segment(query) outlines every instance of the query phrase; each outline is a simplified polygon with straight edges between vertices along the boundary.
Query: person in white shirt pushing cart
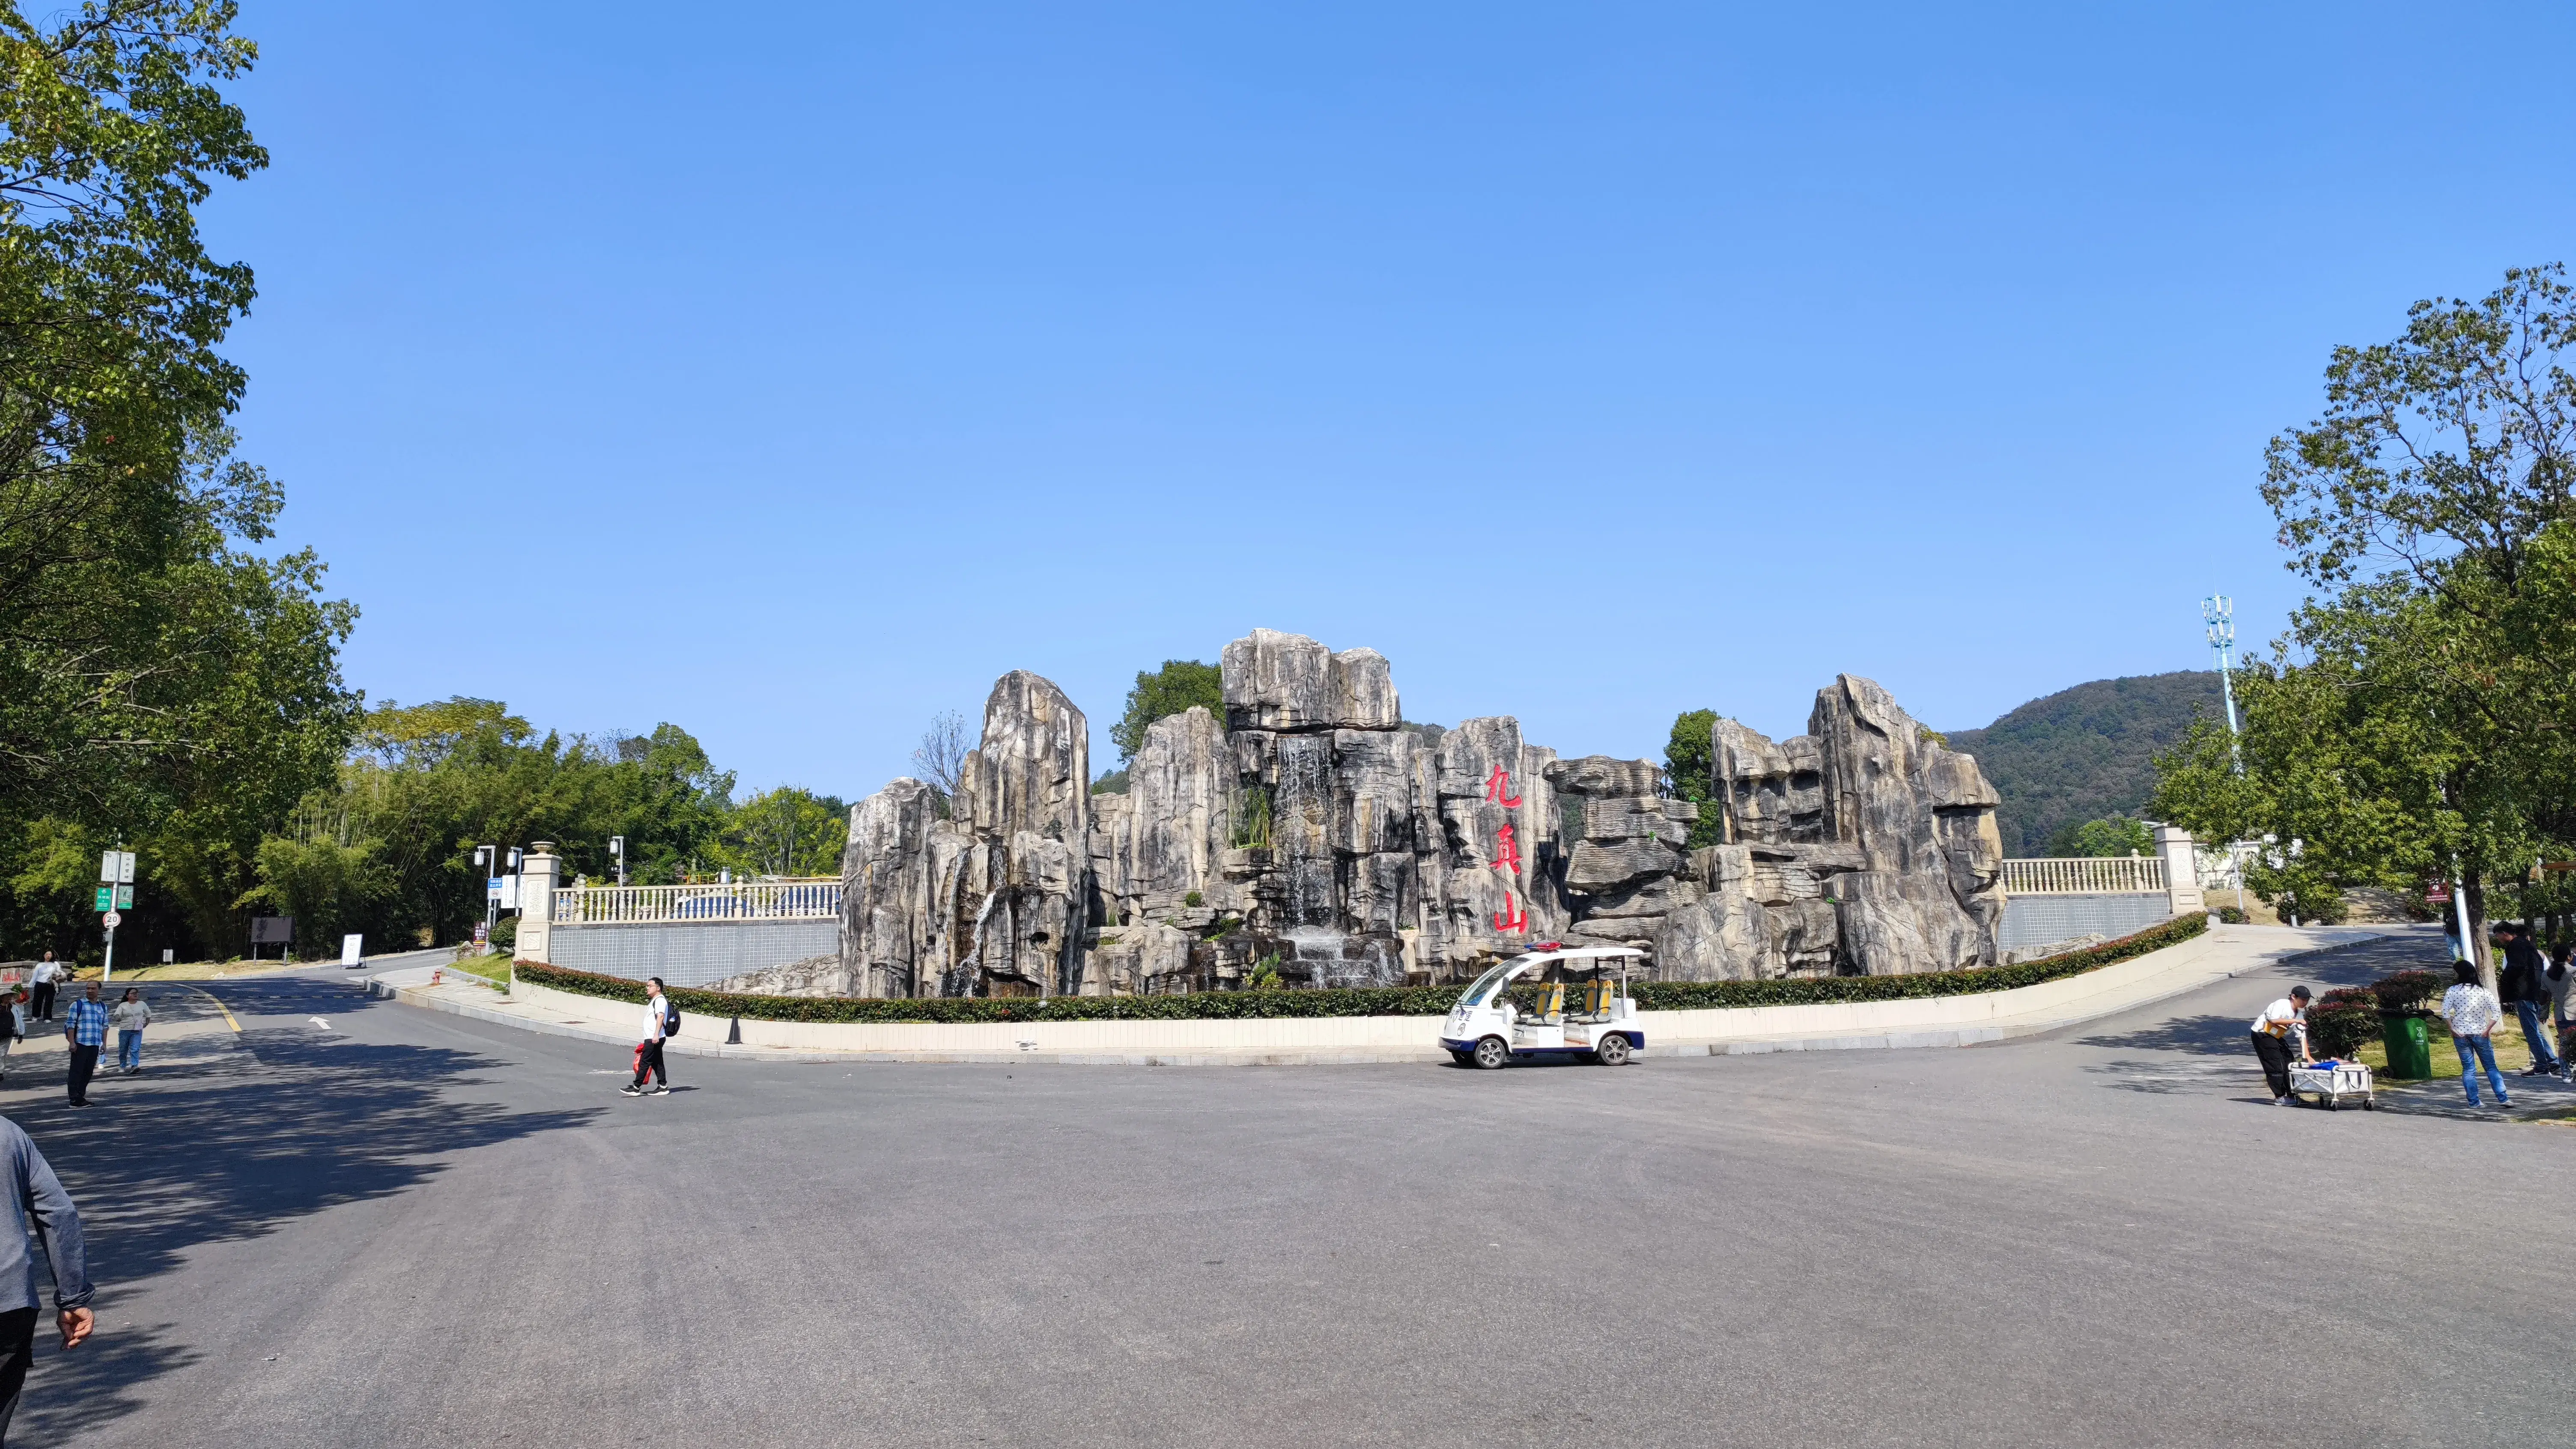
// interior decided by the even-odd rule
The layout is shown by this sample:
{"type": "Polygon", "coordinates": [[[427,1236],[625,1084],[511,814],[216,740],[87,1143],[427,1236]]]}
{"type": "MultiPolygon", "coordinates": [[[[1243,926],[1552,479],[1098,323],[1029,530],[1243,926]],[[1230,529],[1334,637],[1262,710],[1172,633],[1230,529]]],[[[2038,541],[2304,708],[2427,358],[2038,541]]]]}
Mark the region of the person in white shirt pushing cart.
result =
{"type": "Polygon", "coordinates": [[[2290,1039],[2295,1036],[2298,1061],[2304,1066],[2313,1060],[2308,1051],[2304,1013],[2312,997],[2308,987],[2298,984],[2286,997],[2272,1001],[2252,1023],[2251,1039],[2276,1105],[2288,1106],[2293,1102],[2290,1074],[2290,1039]]]}

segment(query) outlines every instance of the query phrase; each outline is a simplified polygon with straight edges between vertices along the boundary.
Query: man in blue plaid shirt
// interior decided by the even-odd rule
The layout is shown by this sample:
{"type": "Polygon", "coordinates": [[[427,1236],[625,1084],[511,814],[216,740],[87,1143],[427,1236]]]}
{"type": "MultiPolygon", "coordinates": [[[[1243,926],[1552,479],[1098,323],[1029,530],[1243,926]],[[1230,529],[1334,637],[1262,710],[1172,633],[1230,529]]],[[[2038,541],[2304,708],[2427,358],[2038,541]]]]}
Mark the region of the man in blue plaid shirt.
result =
{"type": "Polygon", "coordinates": [[[74,1106],[88,1106],[87,1089],[95,1070],[109,1025],[108,1011],[100,998],[100,984],[93,980],[88,984],[84,997],[70,1004],[65,1019],[65,1036],[70,1048],[70,1064],[67,1082],[69,1103],[74,1106]]]}

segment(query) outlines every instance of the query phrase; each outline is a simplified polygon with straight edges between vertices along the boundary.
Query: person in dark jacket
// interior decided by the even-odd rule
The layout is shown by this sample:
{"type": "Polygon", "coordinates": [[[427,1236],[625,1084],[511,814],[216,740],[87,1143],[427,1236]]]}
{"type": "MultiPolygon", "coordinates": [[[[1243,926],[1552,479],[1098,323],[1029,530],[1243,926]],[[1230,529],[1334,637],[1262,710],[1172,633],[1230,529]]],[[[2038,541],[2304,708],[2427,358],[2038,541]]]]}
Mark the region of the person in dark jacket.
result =
{"type": "Polygon", "coordinates": [[[2518,923],[2505,926],[2505,966],[2498,978],[2499,998],[2514,1013],[2531,1052],[2532,1064],[2523,1075],[2555,1075],[2563,1069],[2544,1018],[2550,1002],[2545,959],[2536,946],[2527,927],[2518,923]]]}
{"type": "Polygon", "coordinates": [[[6,1218],[0,1218],[0,1446],[16,1410],[32,1358],[34,1334],[41,1301],[32,1244],[41,1240],[53,1277],[57,1328],[65,1351],[77,1346],[92,1334],[94,1290],[88,1278],[82,1225],[76,1207],[29,1136],[13,1122],[0,1116],[0,1170],[6,1171],[6,1218]]]}

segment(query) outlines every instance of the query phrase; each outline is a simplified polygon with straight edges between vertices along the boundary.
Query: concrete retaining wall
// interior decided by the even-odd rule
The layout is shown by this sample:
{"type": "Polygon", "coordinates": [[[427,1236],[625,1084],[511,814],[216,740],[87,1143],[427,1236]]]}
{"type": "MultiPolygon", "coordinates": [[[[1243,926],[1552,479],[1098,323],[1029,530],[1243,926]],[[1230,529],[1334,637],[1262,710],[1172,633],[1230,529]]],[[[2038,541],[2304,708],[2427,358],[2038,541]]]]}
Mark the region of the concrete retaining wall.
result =
{"type": "Polygon", "coordinates": [[[2163,923],[2174,914],[2170,895],[2160,892],[2071,895],[2025,895],[2009,897],[1996,935],[1999,951],[2048,944],[2095,932],[2116,939],[2163,923]]]}
{"type": "Polygon", "coordinates": [[[704,987],[743,973],[838,951],[838,923],[830,920],[719,921],[594,924],[553,923],[547,945],[548,963],[562,968],[641,980],[659,975],[669,987],[704,987]]]}

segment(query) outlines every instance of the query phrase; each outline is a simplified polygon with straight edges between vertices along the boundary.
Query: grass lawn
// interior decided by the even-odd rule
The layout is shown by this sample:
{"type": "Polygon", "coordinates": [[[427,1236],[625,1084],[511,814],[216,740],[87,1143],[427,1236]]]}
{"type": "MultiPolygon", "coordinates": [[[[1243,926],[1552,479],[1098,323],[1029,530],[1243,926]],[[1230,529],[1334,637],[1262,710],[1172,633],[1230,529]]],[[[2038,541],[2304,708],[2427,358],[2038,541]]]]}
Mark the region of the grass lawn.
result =
{"type": "MultiPolygon", "coordinates": [[[[2517,1023],[2509,1009],[2505,1020],[2499,1023],[2491,1038],[2497,1069],[2509,1078],[2531,1066],[2531,1055],[2517,1023]]],[[[2455,1080],[2462,1076],[2458,1054],[2446,1027],[2438,1017],[2426,1019],[2434,1080],[2455,1080]]],[[[2358,1060],[2371,1067],[2375,1077],[2385,1075],[2386,1053],[2383,1042],[2373,1038],[2356,1054],[2358,1060]]]]}

